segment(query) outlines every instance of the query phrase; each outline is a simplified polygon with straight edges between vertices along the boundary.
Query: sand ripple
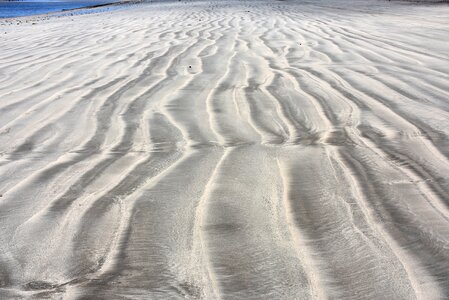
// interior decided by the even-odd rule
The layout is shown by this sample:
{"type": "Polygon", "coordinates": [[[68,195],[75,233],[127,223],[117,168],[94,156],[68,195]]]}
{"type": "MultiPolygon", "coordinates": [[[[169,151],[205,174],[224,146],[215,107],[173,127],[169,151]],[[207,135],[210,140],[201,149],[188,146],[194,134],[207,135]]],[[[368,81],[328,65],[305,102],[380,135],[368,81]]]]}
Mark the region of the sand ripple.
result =
{"type": "Polygon", "coordinates": [[[218,1],[140,4],[121,11],[36,21],[36,25],[1,23],[0,86],[0,298],[105,299],[439,299],[449,296],[449,56],[448,6],[411,6],[379,2],[218,1]]]}

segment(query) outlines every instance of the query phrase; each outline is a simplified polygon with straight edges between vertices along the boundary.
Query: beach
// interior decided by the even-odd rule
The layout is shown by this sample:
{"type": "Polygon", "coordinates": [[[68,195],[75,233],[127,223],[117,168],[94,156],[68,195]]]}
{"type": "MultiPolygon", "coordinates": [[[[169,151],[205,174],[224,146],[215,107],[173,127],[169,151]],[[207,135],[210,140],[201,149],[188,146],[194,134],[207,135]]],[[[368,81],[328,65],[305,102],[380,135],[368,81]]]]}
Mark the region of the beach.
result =
{"type": "Polygon", "coordinates": [[[83,14],[69,13],[0,20],[0,299],[443,299],[449,296],[449,42],[448,4],[419,4],[391,1],[263,1],[185,1],[142,3],[115,10],[83,14]]]}
{"type": "Polygon", "coordinates": [[[8,0],[6,1],[0,1],[0,19],[5,18],[12,19],[36,15],[48,15],[54,13],[58,13],[70,11],[71,14],[75,10],[78,14],[81,8],[89,10],[89,13],[93,11],[93,8],[102,8],[109,7],[107,8],[117,7],[118,3],[113,3],[113,1],[92,0],[58,1],[53,0],[49,1],[35,0],[28,1],[16,0],[8,0]]]}

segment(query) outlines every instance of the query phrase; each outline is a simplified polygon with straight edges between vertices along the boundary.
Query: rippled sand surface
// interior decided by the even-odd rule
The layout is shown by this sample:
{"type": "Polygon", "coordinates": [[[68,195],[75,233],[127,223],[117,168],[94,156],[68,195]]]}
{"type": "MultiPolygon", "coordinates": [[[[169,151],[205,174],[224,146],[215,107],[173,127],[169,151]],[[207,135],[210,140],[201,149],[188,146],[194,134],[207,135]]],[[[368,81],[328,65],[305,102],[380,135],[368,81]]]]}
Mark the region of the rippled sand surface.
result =
{"type": "Polygon", "coordinates": [[[142,4],[118,11],[78,16],[52,17],[21,24],[0,22],[0,299],[427,299],[441,299],[449,296],[449,42],[449,5],[430,6],[378,1],[203,1],[142,4]]]}

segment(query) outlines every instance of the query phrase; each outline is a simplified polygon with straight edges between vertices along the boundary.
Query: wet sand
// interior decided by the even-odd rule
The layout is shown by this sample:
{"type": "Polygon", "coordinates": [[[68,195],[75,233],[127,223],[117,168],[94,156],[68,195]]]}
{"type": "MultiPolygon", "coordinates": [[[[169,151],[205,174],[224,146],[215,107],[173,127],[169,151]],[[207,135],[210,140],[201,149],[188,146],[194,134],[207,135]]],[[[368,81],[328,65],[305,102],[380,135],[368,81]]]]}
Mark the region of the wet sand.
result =
{"type": "Polygon", "coordinates": [[[138,4],[122,10],[78,16],[48,17],[19,23],[0,21],[0,247],[0,299],[442,299],[449,295],[449,25],[449,7],[372,1],[203,1],[138,4]]]}

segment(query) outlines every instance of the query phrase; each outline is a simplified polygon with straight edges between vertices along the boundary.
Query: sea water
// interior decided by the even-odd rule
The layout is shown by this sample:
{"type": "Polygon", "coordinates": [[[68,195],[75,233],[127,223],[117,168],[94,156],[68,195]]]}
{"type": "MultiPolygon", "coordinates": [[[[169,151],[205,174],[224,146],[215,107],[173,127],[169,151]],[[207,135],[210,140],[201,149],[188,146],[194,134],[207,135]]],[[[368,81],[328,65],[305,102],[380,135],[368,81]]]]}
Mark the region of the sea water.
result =
{"type": "Polygon", "coordinates": [[[117,2],[113,0],[95,0],[73,1],[35,1],[31,0],[25,1],[0,1],[0,18],[5,18],[16,17],[40,14],[43,14],[51,12],[57,12],[69,9],[79,8],[103,4],[113,2],[117,2]]]}

